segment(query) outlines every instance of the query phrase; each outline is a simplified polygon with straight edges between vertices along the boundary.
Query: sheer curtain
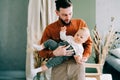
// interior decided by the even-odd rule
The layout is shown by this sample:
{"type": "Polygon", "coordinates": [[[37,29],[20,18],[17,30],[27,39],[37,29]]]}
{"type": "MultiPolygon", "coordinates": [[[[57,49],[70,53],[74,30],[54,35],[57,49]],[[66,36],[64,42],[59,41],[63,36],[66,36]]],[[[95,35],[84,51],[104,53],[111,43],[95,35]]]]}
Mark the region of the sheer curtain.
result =
{"type": "Polygon", "coordinates": [[[26,52],[27,50],[26,59],[26,80],[33,80],[33,76],[34,77],[31,72],[34,68],[34,62],[32,46],[33,43],[37,43],[40,39],[42,34],[42,32],[46,26],[47,25],[52,22],[56,20],[55,11],[55,4],[54,0],[29,0],[28,11],[28,18],[27,33],[27,47],[26,52]]]}

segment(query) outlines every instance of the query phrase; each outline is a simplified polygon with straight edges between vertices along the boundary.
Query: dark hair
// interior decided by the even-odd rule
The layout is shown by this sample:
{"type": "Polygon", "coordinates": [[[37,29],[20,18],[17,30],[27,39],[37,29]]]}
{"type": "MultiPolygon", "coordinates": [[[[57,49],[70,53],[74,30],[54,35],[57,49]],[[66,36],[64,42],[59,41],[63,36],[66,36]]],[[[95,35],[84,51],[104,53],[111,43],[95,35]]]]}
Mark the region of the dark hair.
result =
{"type": "Polygon", "coordinates": [[[73,3],[69,0],[57,0],[55,1],[56,5],[56,10],[60,11],[58,10],[61,8],[66,8],[71,6],[72,4],[73,3]]]}

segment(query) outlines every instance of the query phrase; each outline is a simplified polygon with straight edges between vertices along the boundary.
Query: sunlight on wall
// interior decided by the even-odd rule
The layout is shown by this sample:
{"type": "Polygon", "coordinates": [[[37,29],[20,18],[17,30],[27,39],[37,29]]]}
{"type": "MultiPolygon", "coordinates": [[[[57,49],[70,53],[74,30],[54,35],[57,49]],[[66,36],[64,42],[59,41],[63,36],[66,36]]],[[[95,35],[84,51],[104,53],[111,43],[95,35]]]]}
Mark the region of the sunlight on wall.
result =
{"type": "Polygon", "coordinates": [[[96,0],[96,23],[99,30],[101,33],[102,31],[103,35],[110,26],[111,25],[115,26],[116,30],[120,31],[120,26],[119,28],[120,24],[120,9],[119,11],[120,7],[120,4],[119,6],[120,0],[96,0]],[[111,23],[111,17],[114,17],[115,19],[113,23],[111,23]]]}

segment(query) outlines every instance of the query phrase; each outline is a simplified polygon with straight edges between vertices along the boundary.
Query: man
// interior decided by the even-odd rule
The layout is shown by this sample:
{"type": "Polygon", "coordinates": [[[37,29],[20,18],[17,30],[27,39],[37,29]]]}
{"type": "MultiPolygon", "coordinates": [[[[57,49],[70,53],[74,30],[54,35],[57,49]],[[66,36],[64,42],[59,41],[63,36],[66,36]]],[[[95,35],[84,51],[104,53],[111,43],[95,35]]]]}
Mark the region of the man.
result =
{"type": "MultiPolygon", "coordinates": [[[[59,18],[57,21],[47,26],[46,29],[45,29],[42,37],[40,43],[42,43],[47,40],[50,39],[52,39],[58,42],[60,41],[60,37],[59,32],[60,34],[60,28],[66,26],[67,28],[66,34],[69,35],[75,36],[74,35],[77,31],[79,28],[83,27],[87,27],[87,25],[83,20],[79,19],[71,19],[73,14],[73,6],[71,1],[69,0],[57,0],[55,1],[56,5],[56,13],[59,18]]],[[[82,64],[77,64],[74,59],[75,58],[72,58],[59,65],[55,67],[53,67],[51,77],[52,75],[52,79],[50,80],[85,80],[85,70],[84,63],[89,57],[92,50],[92,41],[90,36],[87,41],[83,44],[84,49],[83,58],[77,62],[79,62],[82,64]]],[[[70,50],[66,50],[67,47],[65,46],[59,46],[58,48],[53,51],[44,49],[45,50],[40,51],[39,53],[41,57],[48,58],[56,56],[66,56],[72,54],[72,51],[70,50]]]]}

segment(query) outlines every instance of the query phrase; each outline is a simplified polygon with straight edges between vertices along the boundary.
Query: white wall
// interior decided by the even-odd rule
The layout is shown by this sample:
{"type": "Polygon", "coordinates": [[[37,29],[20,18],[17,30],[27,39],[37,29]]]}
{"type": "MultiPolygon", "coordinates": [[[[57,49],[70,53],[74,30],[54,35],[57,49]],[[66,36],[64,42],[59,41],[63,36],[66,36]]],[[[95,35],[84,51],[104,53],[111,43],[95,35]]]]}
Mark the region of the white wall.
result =
{"type": "Polygon", "coordinates": [[[103,35],[110,26],[112,24],[114,25],[112,26],[114,26],[116,30],[120,31],[120,0],[96,0],[96,24],[98,28],[100,31],[100,33],[101,31],[103,35]],[[112,23],[111,22],[111,17],[115,17],[115,19],[113,23],[112,23]]]}

